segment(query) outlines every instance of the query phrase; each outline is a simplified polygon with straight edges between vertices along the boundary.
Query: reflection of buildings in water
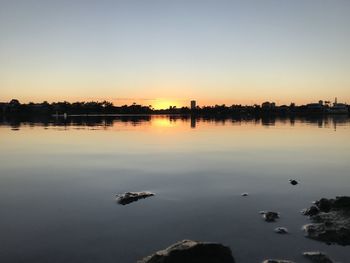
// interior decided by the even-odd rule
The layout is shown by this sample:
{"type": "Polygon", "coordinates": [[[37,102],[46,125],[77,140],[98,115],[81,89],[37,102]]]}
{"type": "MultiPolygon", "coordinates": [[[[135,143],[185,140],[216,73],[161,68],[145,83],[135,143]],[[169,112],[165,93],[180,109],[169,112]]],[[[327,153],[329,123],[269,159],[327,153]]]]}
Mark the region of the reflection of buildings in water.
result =
{"type": "Polygon", "coordinates": [[[290,119],[290,125],[293,126],[295,125],[295,119],[296,118],[292,117],[290,119]]]}
{"type": "Polygon", "coordinates": [[[191,116],[191,128],[196,128],[196,117],[195,116],[191,116]]]}
{"type": "Polygon", "coordinates": [[[276,118],[268,117],[262,117],[262,125],[265,126],[274,126],[276,121],[276,118]]]}
{"type": "Polygon", "coordinates": [[[186,126],[185,122],[192,128],[198,128],[197,123],[212,123],[224,125],[228,123],[234,125],[248,124],[250,123],[255,125],[270,126],[281,124],[286,124],[292,126],[303,123],[321,128],[334,128],[334,130],[344,125],[349,125],[350,119],[348,115],[311,116],[303,117],[278,117],[268,116],[245,118],[234,116],[199,116],[194,114],[192,115],[179,115],[157,116],[147,115],[133,116],[129,115],[115,116],[69,116],[67,119],[51,117],[52,118],[42,117],[29,118],[23,117],[4,117],[0,118],[0,126],[10,126],[15,129],[19,129],[23,125],[33,127],[59,127],[69,129],[70,126],[78,126],[75,128],[88,128],[97,127],[105,129],[121,124],[128,125],[133,127],[142,125],[148,122],[153,118],[162,118],[165,123],[177,123],[180,119],[186,126]]]}
{"type": "Polygon", "coordinates": [[[349,119],[348,115],[331,115],[333,116],[329,118],[331,118],[334,130],[336,131],[337,127],[338,126],[345,125],[343,124],[349,123],[350,119],[349,119]]]}
{"type": "Polygon", "coordinates": [[[325,128],[329,128],[330,126],[330,122],[329,118],[325,118],[324,121],[324,126],[325,128]]]}
{"type": "Polygon", "coordinates": [[[329,115],[331,116],[319,117],[309,117],[304,120],[307,122],[307,123],[316,125],[320,128],[329,128],[333,127],[335,131],[338,125],[343,125],[350,122],[350,118],[346,115],[329,115]]]}

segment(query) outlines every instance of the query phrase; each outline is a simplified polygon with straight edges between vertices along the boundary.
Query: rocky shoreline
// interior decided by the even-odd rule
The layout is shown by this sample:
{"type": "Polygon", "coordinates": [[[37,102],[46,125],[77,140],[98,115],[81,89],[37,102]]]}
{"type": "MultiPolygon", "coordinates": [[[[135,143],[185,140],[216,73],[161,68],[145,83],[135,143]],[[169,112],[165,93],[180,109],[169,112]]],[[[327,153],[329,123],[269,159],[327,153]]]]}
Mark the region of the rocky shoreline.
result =
{"type": "MultiPolygon", "coordinates": [[[[309,208],[302,210],[303,215],[308,216],[312,223],[304,225],[302,229],[305,231],[306,237],[330,244],[337,244],[345,246],[350,245],[350,197],[346,196],[341,196],[334,199],[329,199],[323,198],[317,201],[309,208]]],[[[236,263],[230,248],[219,243],[204,242],[189,240],[183,240],[138,261],[136,263],[236,263]]],[[[124,205],[156,195],[154,193],[144,191],[142,192],[128,192],[116,195],[119,204],[124,205]]],[[[301,254],[311,262],[316,263],[334,263],[326,254],[319,251],[306,251],[301,254]]],[[[260,213],[266,222],[276,222],[280,217],[279,212],[267,211],[261,211],[260,213]]],[[[296,262],[284,259],[265,259],[261,263],[294,263],[296,262]]],[[[279,234],[288,234],[288,229],[285,227],[278,227],[273,230],[279,234]]]]}
{"type": "Polygon", "coordinates": [[[350,197],[342,196],[334,199],[329,199],[323,198],[318,201],[316,201],[314,205],[307,209],[303,211],[303,215],[309,216],[312,223],[308,224],[303,227],[307,237],[317,240],[325,242],[329,244],[350,245],[350,197]]]}
{"type": "MultiPolygon", "coordinates": [[[[162,250],[155,252],[155,253],[140,260],[136,263],[236,263],[230,248],[221,244],[217,243],[200,242],[191,240],[182,240],[162,250]]],[[[303,253],[303,256],[308,259],[312,263],[335,263],[325,254],[318,251],[309,251],[303,253]]],[[[262,263],[295,263],[297,262],[281,259],[267,259],[262,261],[262,263]]]]}

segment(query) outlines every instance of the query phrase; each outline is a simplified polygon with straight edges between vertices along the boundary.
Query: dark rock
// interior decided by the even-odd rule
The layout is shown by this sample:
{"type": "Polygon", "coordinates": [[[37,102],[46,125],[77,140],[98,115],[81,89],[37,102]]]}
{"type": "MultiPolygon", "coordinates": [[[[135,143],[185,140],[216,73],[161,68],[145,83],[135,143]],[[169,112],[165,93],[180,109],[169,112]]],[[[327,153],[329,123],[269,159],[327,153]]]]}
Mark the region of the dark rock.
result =
{"type": "Polygon", "coordinates": [[[123,194],[117,194],[117,200],[119,204],[124,205],[137,201],[140,199],[143,199],[149,197],[154,196],[154,193],[148,192],[127,192],[123,194]]]}
{"type": "Polygon", "coordinates": [[[261,211],[263,212],[259,212],[263,215],[264,220],[268,222],[273,222],[277,219],[279,218],[279,214],[277,212],[265,211],[261,211]]]}
{"type": "Polygon", "coordinates": [[[289,182],[293,185],[297,185],[298,183],[299,182],[293,179],[290,179],[289,182]]]}
{"type": "Polygon", "coordinates": [[[169,247],[164,250],[160,251],[137,262],[138,263],[234,263],[235,261],[232,255],[230,248],[217,243],[207,243],[199,242],[188,240],[183,240],[169,247]]]}
{"type": "Polygon", "coordinates": [[[268,259],[266,260],[265,260],[261,263],[295,263],[295,262],[287,260],[273,259],[268,259]]]}
{"type": "MultiPolygon", "coordinates": [[[[311,224],[306,224],[303,228],[306,233],[307,237],[328,243],[329,244],[336,243],[342,245],[350,245],[350,197],[338,197],[335,199],[329,199],[323,198],[315,203],[320,211],[314,214],[310,213],[311,224]]],[[[317,211],[310,207],[307,211],[312,210],[317,211]]]]}
{"type": "Polygon", "coordinates": [[[316,201],[316,204],[320,211],[325,212],[329,212],[332,207],[332,206],[334,202],[334,200],[333,199],[329,199],[323,198],[318,201],[316,201]]]}
{"type": "Polygon", "coordinates": [[[344,196],[340,196],[342,197],[336,197],[336,198],[333,204],[333,209],[337,209],[350,210],[350,197],[344,196]]]}
{"type": "Polygon", "coordinates": [[[311,262],[316,263],[333,263],[333,262],[327,255],[322,253],[323,252],[316,251],[312,251],[314,252],[304,252],[303,255],[309,259],[310,259],[311,262]]]}
{"type": "Polygon", "coordinates": [[[310,208],[304,210],[302,213],[307,216],[313,216],[319,213],[320,210],[315,206],[311,206],[310,208]]]}
{"type": "Polygon", "coordinates": [[[276,229],[275,227],[275,232],[281,234],[287,234],[288,233],[288,229],[284,227],[277,227],[276,229]]]}

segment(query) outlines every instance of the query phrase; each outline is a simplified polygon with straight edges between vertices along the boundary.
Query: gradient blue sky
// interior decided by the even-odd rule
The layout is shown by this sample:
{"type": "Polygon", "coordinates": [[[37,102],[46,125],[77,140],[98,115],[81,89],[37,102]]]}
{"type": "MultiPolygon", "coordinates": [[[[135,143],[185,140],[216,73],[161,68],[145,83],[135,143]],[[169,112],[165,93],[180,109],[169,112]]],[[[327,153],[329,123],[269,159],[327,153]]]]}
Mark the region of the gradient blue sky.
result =
{"type": "Polygon", "coordinates": [[[48,100],[112,100],[116,104],[138,102],[157,106],[170,104],[179,105],[187,104],[189,99],[197,99],[200,104],[231,103],[260,103],[266,100],[272,100],[281,104],[293,101],[299,104],[320,99],[332,99],[336,96],[342,101],[350,102],[350,0],[244,0],[240,1],[218,0],[141,0],[137,1],[87,0],[54,1],[46,0],[0,0],[0,101],[17,98],[24,102],[48,100]]]}

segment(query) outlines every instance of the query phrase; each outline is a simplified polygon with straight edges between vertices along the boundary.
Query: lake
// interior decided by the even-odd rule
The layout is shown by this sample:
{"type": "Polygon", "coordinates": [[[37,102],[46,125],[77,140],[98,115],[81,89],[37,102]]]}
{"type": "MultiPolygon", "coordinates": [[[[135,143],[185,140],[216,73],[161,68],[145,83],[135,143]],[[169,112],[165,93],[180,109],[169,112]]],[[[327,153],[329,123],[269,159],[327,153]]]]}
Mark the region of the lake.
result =
{"type": "Polygon", "coordinates": [[[65,119],[29,120],[0,120],[0,245],[0,263],[26,262],[102,263],[134,263],[138,260],[183,239],[218,242],[230,247],[237,262],[249,263],[260,262],[267,258],[278,258],[306,262],[301,253],[305,251],[320,250],[330,255],[333,259],[344,263],[349,262],[350,254],[349,246],[329,245],[304,237],[301,227],[310,221],[299,212],[321,197],[333,198],[339,195],[350,195],[350,119],[343,116],[321,118],[236,118],[195,118],[176,116],[136,116],[82,117],[76,116],[65,119]],[[117,204],[115,194],[143,190],[152,191],[157,195],[124,206],[117,204]],[[282,215],[276,223],[266,223],[258,213],[262,210],[278,211],[282,215]],[[290,233],[286,235],[275,234],[274,229],[279,226],[287,227],[290,233]],[[289,183],[289,179],[297,179],[299,184],[294,186],[289,183]],[[242,192],[248,192],[250,196],[242,197],[242,192]]]}

